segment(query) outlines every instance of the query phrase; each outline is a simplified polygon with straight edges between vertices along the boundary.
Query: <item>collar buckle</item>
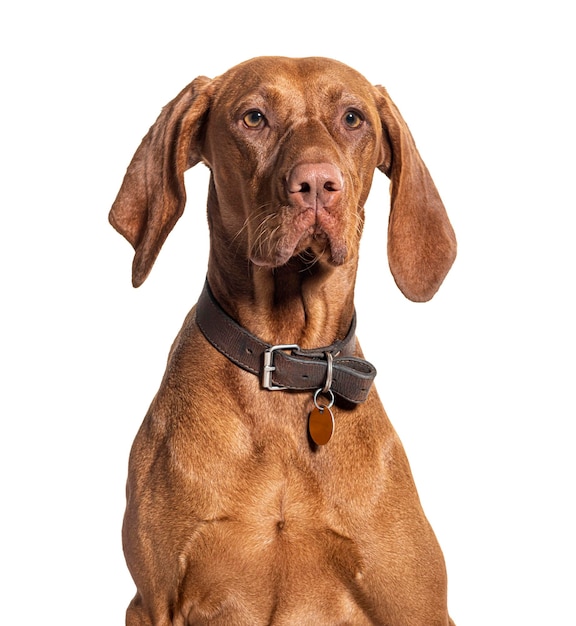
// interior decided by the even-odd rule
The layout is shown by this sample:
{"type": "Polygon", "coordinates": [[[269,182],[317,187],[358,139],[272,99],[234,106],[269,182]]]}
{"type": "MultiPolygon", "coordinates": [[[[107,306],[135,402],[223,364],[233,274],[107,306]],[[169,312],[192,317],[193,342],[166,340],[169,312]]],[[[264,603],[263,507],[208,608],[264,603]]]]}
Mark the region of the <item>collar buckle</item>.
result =
{"type": "Polygon", "coordinates": [[[271,346],[264,351],[263,356],[262,385],[264,388],[270,391],[284,390],[286,387],[272,384],[272,374],[276,369],[273,356],[277,350],[301,350],[297,344],[279,344],[277,345],[271,346]]]}

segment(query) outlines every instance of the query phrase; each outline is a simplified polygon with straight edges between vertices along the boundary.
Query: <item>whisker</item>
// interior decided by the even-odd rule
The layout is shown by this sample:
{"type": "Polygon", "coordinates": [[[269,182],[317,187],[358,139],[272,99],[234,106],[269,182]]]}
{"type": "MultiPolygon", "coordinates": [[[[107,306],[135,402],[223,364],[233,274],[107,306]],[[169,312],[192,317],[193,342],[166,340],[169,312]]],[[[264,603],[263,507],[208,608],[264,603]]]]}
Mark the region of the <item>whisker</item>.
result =
{"type": "Polygon", "coordinates": [[[251,250],[253,253],[257,251],[259,256],[262,256],[263,249],[265,240],[269,238],[269,231],[268,224],[274,215],[275,214],[270,214],[257,226],[254,241],[251,246],[251,250]]]}
{"type": "Polygon", "coordinates": [[[309,271],[314,265],[318,263],[321,255],[323,255],[326,250],[326,244],[323,249],[319,255],[314,254],[313,252],[307,249],[298,254],[298,258],[304,263],[304,267],[299,271],[302,272],[309,271]]]}
{"type": "Polygon", "coordinates": [[[231,244],[238,241],[243,233],[249,228],[251,224],[258,222],[255,227],[255,241],[252,243],[250,251],[252,254],[257,249],[261,252],[263,246],[262,239],[266,236],[267,230],[267,224],[277,216],[277,210],[265,215],[271,203],[267,203],[259,207],[257,211],[248,216],[245,220],[242,226],[234,236],[231,242],[231,244]]]}
{"type": "MultiPolygon", "coordinates": [[[[238,231],[233,238],[231,244],[247,229],[251,222],[256,220],[260,218],[266,211],[269,204],[265,204],[259,207],[255,213],[248,216],[245,220],[242,226],[238,231]]],[[[269,219],[275,215],[275,213],[272,213],[264,218],[263,222],[269,219]]]]}

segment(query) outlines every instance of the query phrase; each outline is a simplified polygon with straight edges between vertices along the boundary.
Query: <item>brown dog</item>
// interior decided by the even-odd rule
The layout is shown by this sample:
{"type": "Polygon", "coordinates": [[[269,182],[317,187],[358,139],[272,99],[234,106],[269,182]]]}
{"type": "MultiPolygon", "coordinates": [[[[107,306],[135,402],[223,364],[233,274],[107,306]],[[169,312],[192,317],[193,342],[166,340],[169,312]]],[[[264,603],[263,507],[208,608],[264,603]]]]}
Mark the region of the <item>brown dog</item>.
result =
{"type": "Polygon", "coordinates": [[[127,611],[127,625],[331,625],[437,626],[450,624],[446,603],[446,575],[442,553],[422,510],[405,454],[371,383],[375,370],[363,358],[354,336],[354,288],[365,203],[375,168],[391,178],[391,210],[388,237],[389,265],[400,290],[413,301],[426,301],[434,295],[454,260],[457,245],[443,205],[403,119],[383,87],[375,87],[354,70],[335,61],[319,58],[296,59],[263,57],[240,64],[214,80],[199,76],[167,105],[138,148],[110,214],[111,223],[134,247],[133,284],[138,287],[146,278],[163,243],[185,207],[184,171],[201,161],[211,169],[208,208],[211,244],[206,287],[172,346],[164,379],[136,438],[130,460],[123,539],[126,558],[138,590],[127,611]]]}

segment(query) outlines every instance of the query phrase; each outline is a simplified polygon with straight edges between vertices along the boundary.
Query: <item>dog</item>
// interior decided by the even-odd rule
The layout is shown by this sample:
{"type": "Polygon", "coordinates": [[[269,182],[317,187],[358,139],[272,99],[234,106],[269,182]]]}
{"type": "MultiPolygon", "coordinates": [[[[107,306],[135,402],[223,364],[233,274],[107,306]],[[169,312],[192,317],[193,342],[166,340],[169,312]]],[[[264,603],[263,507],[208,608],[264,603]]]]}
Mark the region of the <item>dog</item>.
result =
{"type": "Polygon", "coordinates": [[[354,291],[365,204],[376,169],[390,178],[390,212],[387,242],[388,264],[398,287],[409,300],[425,302],[437,292],[456,256],[456,240],[446,210],[403,118],[385,90],[343,63],[323,58],[260,57],[239,64],[215,79],[199,76],[166,105],[134,154],[110,213],[110,222],[135,248],[132,277],[135,288],[144,282],[165,240],[186,206],[184,171],[203,161],[210,171],[207,206],[210,246],[205,287],[170,349],[165,376],[136,437],[130,455],[122,544],[137,591],[126,612],[127,626],[265,625],[446,626],[452,623],[447,610],[447,578],[443,554],[422,509],[407,458],[372,383],[376,369],[364,357],[355,335],[354,291]]]}

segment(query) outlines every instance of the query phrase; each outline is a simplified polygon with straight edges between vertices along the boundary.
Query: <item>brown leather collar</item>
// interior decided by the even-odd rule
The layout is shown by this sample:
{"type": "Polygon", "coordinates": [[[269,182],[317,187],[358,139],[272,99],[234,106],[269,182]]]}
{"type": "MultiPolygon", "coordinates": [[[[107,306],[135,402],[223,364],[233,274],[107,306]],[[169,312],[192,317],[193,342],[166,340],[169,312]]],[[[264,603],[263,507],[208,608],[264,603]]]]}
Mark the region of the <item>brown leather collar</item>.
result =
{"type": "Polygon", "coordinates": [[[207,340],[220,352],[239,367],[260,377],[263,388],[270,390],[290,390],[295,391],[314,390],[331,391],[336,395],[355,404],[362,402],[366,399],[376,372],[374,366],[365,360],[355,357],[356,343],[355,331],[356,321],[355,313],[346,338],[331,345],[314,350],[302,350],[296,345],[270,345],[260,340],[239,325],[218,304],[206,282],[196,307],[196,322],[207,340]]]}

